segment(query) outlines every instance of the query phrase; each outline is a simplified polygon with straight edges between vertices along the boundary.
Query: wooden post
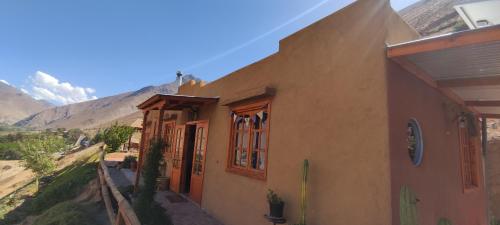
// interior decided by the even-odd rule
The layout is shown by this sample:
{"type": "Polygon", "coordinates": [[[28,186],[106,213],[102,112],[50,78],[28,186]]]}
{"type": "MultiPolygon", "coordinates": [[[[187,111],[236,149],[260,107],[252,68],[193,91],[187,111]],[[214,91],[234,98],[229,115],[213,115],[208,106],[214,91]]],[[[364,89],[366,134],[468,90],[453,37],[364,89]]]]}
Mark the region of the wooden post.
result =
{"type": "Polygon", "coordinates": [[[481,119],[482,124],[481,125],[482,133],[481,131],[482,136],[481,141],[482,141],[482,145],[483,155],[486,156],[487,152],[488,137],[487,128],[487,121],[486,117],[483,116],[481,119]]]}
{"type": "Polygon", "coordinates": [[[142,124],[141,137],[139,151],[138,165],[136,170],[136,174],[134,187],[134,191],[137,192],[139,187],[138,188],[140,178],[140,174],[142,167],[143,156],[144,150],[144,144],[147,138],[144,136],[145,134],[147,118],[149,113],[149,110],[143,112],[143,120],[142,124]]]}
{"type": "Polygon", "coordinates": [[[158,123],[158,129],[157,136],[155,138],[158,140],[162,139],[163,125],[164,110],[162,105],[162,108],[160,108],[158,123]]]}

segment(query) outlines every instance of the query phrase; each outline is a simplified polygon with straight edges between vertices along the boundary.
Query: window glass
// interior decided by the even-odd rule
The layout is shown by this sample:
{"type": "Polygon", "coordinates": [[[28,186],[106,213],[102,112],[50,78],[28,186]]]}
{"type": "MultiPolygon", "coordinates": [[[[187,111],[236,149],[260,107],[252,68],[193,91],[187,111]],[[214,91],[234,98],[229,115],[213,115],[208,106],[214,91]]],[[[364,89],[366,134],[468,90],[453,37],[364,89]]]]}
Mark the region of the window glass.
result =
{"type": "Polygon", "coordinates": [[[236,110],[233,110],[231,114],[231,120],[232,124],[231,129],[230,158],[229,162],[231,162],[228,166],[231,172],[233,167],[235,172],[241,173],[263,178],[265,177],[267,150],[267,144],[268,116],[269,103],[266,102],[259,106],[253,104],[246,109],[245,107],[240,107],[236,110]]]}
{"type": "Polygon", "coordinates": [[[407,146],[408,153],[412,163],[416,166],[420,165],[422,161],[424,148],[423,147],[423,138],[420,126],[416,119],[411,118],[413,119],[410,119],[407,125],[407,140],[408,148],[407,146]]]}

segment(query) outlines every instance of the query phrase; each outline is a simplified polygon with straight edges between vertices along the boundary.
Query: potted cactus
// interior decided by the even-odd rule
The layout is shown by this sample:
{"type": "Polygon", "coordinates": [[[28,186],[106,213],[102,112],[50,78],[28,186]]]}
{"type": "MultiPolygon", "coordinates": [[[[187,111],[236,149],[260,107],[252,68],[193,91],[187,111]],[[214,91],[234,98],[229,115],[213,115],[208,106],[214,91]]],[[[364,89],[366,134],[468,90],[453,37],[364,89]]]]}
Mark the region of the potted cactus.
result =
{"type": "Polygon", "coordinates": [[[273,218],[283,218],[284,202],[273,190],[269,189],[268,188],[267,198],[269,205],[270,211],[269,216],[273,218]]]}

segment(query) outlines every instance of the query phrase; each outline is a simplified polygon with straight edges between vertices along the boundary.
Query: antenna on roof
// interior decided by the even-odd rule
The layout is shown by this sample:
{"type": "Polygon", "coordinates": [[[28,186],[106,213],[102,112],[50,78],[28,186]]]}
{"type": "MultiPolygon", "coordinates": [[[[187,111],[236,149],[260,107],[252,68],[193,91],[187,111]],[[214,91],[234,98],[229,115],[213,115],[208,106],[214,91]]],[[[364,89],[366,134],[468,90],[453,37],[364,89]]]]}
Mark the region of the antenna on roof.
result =
{"type": "Polygon", "coordinates": [[[176,73],[177,79],[176,77],[176,81],[178,81],[178,86],[181,86],[182,84],[182,77],[183,75],[181,71],[177,71],[176,73]]]}

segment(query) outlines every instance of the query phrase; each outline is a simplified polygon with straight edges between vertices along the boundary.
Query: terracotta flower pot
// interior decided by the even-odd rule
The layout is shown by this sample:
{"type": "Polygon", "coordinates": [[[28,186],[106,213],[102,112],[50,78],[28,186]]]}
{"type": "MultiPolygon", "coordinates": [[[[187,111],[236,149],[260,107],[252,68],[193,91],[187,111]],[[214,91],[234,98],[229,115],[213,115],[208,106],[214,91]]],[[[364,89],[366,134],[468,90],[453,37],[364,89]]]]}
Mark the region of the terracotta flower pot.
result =
{"type": "Polygon", "coordinates": [[[137,162],[133,161],[131,161],[130,164],[130,168],[132,171],[136,171],[137,167],[137,162]]]}

